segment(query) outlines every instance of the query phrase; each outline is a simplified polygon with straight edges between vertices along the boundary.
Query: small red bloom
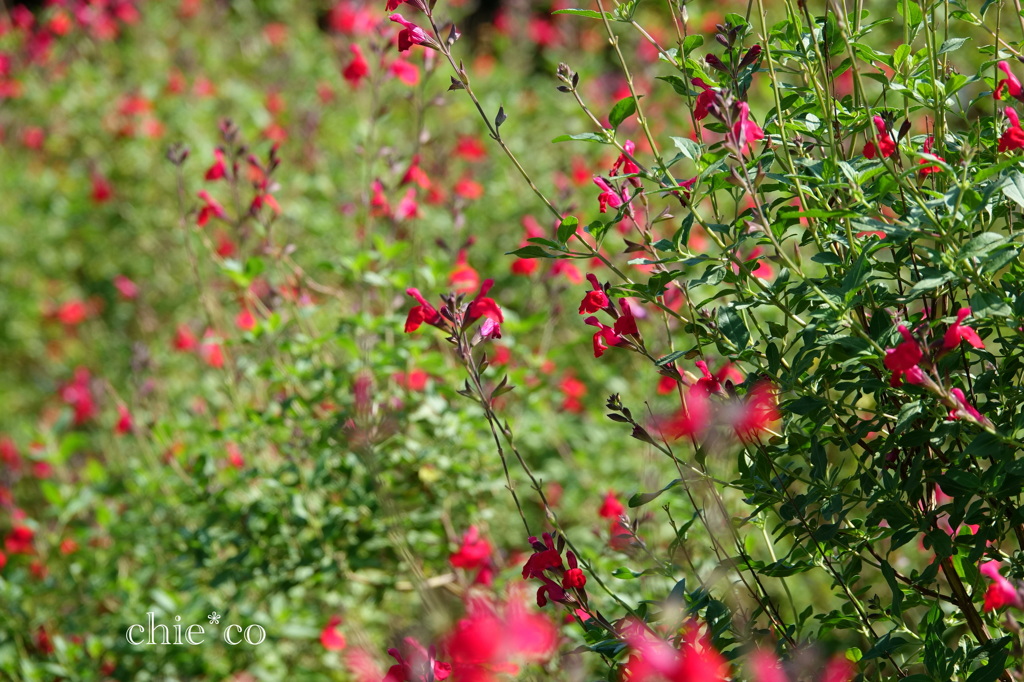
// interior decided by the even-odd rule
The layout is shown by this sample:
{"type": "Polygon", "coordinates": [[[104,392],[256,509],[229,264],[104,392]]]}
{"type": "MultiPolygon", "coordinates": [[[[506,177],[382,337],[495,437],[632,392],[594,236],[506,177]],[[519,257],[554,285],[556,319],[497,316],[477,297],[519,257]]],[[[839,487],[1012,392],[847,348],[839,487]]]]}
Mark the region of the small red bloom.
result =
{"type": "Polygon", "coordinates": [[[405,325],[405,332],[410,333],[417,330],[424,323],[440,328],[443,326],[443,321],[440,315],[437,311],[422,295],[417,288],[408,288],[406,291],[407,295],[413,297],[420,305],[414,307],[409,311],[405,325]]]}
{"type": "Polygon", "coordinates": [[[899,325],[898,330],[905,341],[893,349],[886,349],[886,356],[884,360],[885,367],[894,372],[904,372],[917,365],[923,357],[923,351],[909,331],[904,325],[899,325]]]}
{"type": "Polygon", "coordinates": [[[15,525],[5,538],[5,549],[8,554],[30,554],[34,551],[32,545],[34,538],[34,532],[31,528],[21,525],[15,525]]]}
{"type": "Polygon", "coordinates": [[[975,348],[984,348],[984,344],[977,332],[971,328],[961,324],[965,318],[971,314],[971,308],[965,307],[958,311],[956,322],[950,326],[946,333],[945,333],[942,346],[944,350],[949,350],[955,348],[960,344],[961,340],[966,341],[975,348]]]}
{"type": "Polygon", "coordinates": [[[896,150],[896,145],[884,121],[881,116],[873,116],[873,122],[878,132],[879,142],[879,146],[877,149],[874,143],[869,141],[866,145],[863,152],[864,156],[869,159],[874,159],[880,147],[882,157],[887,158],[893,154],[896,150]]]}
{"type": "Polygon", "coordinates": [[[468,264],[467,252],[466,249],[460,249],[457,256],[455,266],[449,276],[449,283],[457,293],[468,293],[478,288],[480,284],[480,278],[478,273],[475,268],[468,264]]]}
{"type": "Polygon", "coordinates": [[[635,152],[635,145],[632,141],[628,140],[623,145],[624,153],[619,156],[615,162],[611,171],[610,175],[617,175],[620,169],[626,174],[635,174],[641,171],[635,162],[631,160],[635,152]]]}
{"type": "Polygon", "coordinates": [[[121,435],[129,433],[133,430],[133,420],[130,412],[126,405],[118,405],[117,407],[119,418],[115,426],[115,432],[121,435]]]}
{"type": "MultiPolygon", "coordinates": [[[[617,208],[623,205],[624,198],[615,192],[611,186],[601,177],[595,176],[592,181],[603,191],[599,195],[599,209],[601,213],[607,212],[608,207],[617,208]]],[[[628,194],[624,188],[623,193],[625,199],[628,199],[628,194]]]]}
{"type": "Polygon", "coordinates": [[[198,341],[196,337],[189,327],[183,324],[177,328],[175,338],[173,345],[176,350],[186,352],[190,352],[196,349],[198,345],[198,341]]]}
{"type": "Polygon", "coordinates": [[[466,319],[467,325],[482,317],[488,318],[498,325],[504,321],[502,312],[499,305],[491,298],[485,296],[493,286],[494,282],[492,279],[487,279],[483,283],[478,294],[470,304],[467,310],[466,319]]]}
{"type": "Polygon", "coordinates": [[[430,40],[428,35],[419,27],[415,24],[406,20],[402,15],[395,13],[388,18],[393,22],[398,23],[403,26],[403,30],[398,34],[398,47],[399,51],[406,51],[410,49],[412,45],[428,43],[430,40]]]}
{"type": "Polygon", "coordinates": [[[138,286],[130,279],[123,275],[117,275],[113,281],[114,286],[125,299],[132,299],[136,298],[139,292],[138,286]]]}
{"type": "Polygon", "coordinates": [[[587,388],[585,384],[571,374],[567,374],[561,380],[559,384],[559,388],[564,397],[562,404],[562,409],[569,412],[578,413],[583,412],[584,406],[581,400],[587,393],[587,388]]]}
{"type": "Polygon", "coordinates": [[[709,107],[715,100],[718,93],[699,77],[695,77],[691,80],[691,84],[701,88],[701,93],[697,96],[694,113],[694,118],[699,121],[707,117],[709,111],[709,107]]]}
{"type": "Polygon", "coordinates": [[[205,180],[210,181],[215,181],[227,177],[227,167],[224,152],[220,147],[214,150],[215,161],[205,173],[205,180]]]}
{"type": "Polygon", "coordinates": [[[245,463],[244,458],[240,449],[236,443],[230,442],[226,446],[226,450],[228,457],[228,463],[233,467],[237,469],[242,469],[245,463]]]}
{"type": "Polygon", "coordinates": [[[245,308],[235,316],[235,323],[238,328],[243,331],[251,331],[256,328],[257,322],[256,318],[254,315],[249,309],[245,308]]]}
{"type": "Polygon", "coordinates": [[[774,386],[766,381],[761,381],[753,387],[742,405],[742,410],[739,417],[733,424],[733,428],[741,438],[753,437],[768,429],[772,423],[779,420],[781,416],[777,408],[776,391],[774,386]]]}
{"type": "Polygon", "coordinates": [[[610,306],[610,302],[595,274],[590,273],[586,276],[592,286],[592,290],[588,291],[581,302],[579,309],[579,314],[595,313],[610,306]]]}
{"type": "Polygon", "coordinates": [[[200,208],[197,218],[197,225],[203,227],[208,223],[211,217],[215,217],[224,220],[228,218],[225,210],[217,201],[212,198],[206,190],[202,190],[197,194],[204,203],[200,208]]]}
{"type": "MultiPolygon", "coordinates": [[[[923,177],[933,173],[941,172],[941,167],[936,165],[928,165],[929,161],[925,159],[921,159],[918,164],[925,167],[920,169],[919,176],[923,177]]],[[[931,155],[940,161],[945,161],[945,158],[932,154],[932,150],[934,142],[934,136],[928,136],[923,145],[923,153],[931,155]]]]}
{"type": "Polygon", "coordinates": [[[452,566],[469,570],[481,568],[489,563],[492,549],[489,543],[480,536],[478,528],[474,525],[470,527],[463,536],[461,545],[457,551],[451,555],[449,559],[452,566]]]}
{"type": "Polygon", "coordinates": [[[69,326],[76,326],[87,319],[89,312],[88,306],[82,301],[77,299],[63,304],[58,308],[56,315],[58,320],[63,324],[69,326]]]}
{"type": "Polygon", "coordinates": [[[358,44],[353,43],[349,45],[352,55],[352,59],[343,69],[342,74],[346,81],[354,88],[358,88],[364,78],[369,77],[369,66],[358,44]]]}
{"type": "Polygon", "coordinates": [[[347,645],[346,639],[337,627],[341,622],[341,618],[335,615],[331,617],[328,623],[323,629],[320,637],[321,643],[327,651],[339,651],[344,649],[347,645]]]}
{"type": "Polygon", "coordinates": [[[614,491],[608,491],[598,512],[600,517],[611,520],[619,519],[625,511],[625,507],[618,499],[614,491]]]}
{"type": "Polygon", "coordinates": [[[1003,608],[1007,606],[1012,606],[1016,608],[1024,608],[1024,603],[1017,589],[1005,578],[999,572],[1000,562],[990,561],[980,565],[979,572],[993,581],[989,586],[985,594],[983,609],[986,612],[1003,608]]]}
{"type": "Polygon", "coordinates": [[[111,184],[107,178],[97,173],[93,173],[91,178],[92,186],[91,198],[94,203],[99,204],[105,203],[111,199],[113,195],[113,189],[111,184]]]}
{"type": "Polygon", "coordinates": [[[996,66],[1005,73],[1007,77],[999,82],[993,93],[994,100],[1001,100],[1003,91],[1008,91],[1011,96],[1019,100],[1024,100],[1024,89],[1019,81],[1012,73],[1006,61],[1000,61],[996,66]]]}
{"type": "Polygon", "coordinates": [[[1019,118],[1014,109],[1007,107],[1005,110],[1005,114],[1010,121],[1010,125],[1000,138],[997,151],[1002,152],[1024,148],[1024,129],[1022,129],[1019,118]]]}
{"type": "Polygon", "coordinates": [[[620,336],[610,327],[602,323],[595,317],[592,316],[585,320],[585,324],[597,327],[598,331],[593,336],[593,349],[595,358],[600,358],[608,348],[624,344],[625,340],[620,336]]]}
{"type": "Polygon", "coordinates": [[[639,332],[634,315],[630,306],[625,299],[619,299],[619,303],[622,313],[616,320],[613,328],[615,333],[620,336],[639,336],[639,332]]]}
{"type": "Polygon", "coordinates": [[[207,331],[205,335],[202,343],[199,347],[199,355],[208,366],[215,368],[222,368],[224,364],[224,359],[221,344],[212,331],[207,331]]]}
{"type": "Polygon", "coordinates": [[[762,128],[749,119],[749,105],[745,102],[739,103],[739,117],[733,127],[733,135],[737,146],[742,154],[747,152],[754,142],[763,139],[765,135],[762,128]]]}
{"type": "Polygon", "coordinates": [[[567,558],[570,568],[566,570],[563,576],[562,585],[564,589],[584,589],[586,582],[586,578],[582,570],[578,567],[576,558],[573,552],[569,551],[567,554],[567,558]]]}

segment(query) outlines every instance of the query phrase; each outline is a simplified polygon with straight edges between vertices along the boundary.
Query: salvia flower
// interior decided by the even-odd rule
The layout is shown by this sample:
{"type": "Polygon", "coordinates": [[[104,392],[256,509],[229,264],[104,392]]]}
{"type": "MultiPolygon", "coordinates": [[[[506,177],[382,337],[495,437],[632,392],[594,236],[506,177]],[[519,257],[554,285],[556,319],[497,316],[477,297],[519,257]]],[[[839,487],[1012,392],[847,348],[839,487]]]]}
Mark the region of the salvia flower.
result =
{"type": "Polygon", "coordinates": [[[320,637],[321,643],[326,650],[331,651],[339,651],[344,649],[347,645],[346,639],[338,628],[341,622],[341,618],[336,615],[331,617],[329,621],[322,631],[320,637]]]}
{"type": "Polygon", "coordinates": [[[401,14],[395,13],[388,18],[393,22],[398,23],[403,26],[403,30],[398,34],[398,47],[399,51],[406,51],[410,49],[412,45],[419,44],[428,44],[431,42],[427,33],[421,28],[415,24],[405,19],[401,14]]]}
{"type": "Polygon", "coordinates": [[[224,220],[228,218],[225,210],[205,189],[198,192],[199,198],[203,200],[203,204],[200,208],[197,218],[197,225],[202,228],[208,223],[211,217],[215,217],[224,220]]]}
{"type": "Polygon", "coordinates": [[[342,71],[342,76],[354,89],[359,87],[362,81],[369,76],[369,66],[365,58],[359,45],[352,43],[349,48],[352,53],[352,58],[342,71]]]}
{"type": "Polygon", "coordinates": [[[481,537],[478,529],[475,525],[470,527],[463,536],[461,545],[457,551],[451,555],[449,559],[452,566],[469,570],[481,568],[489,562],[492,549],[487,540],[481,537]]]}
{"type": "MultiPolygon", "coordinates": [[[[493,299],[486,296],[494,284],[494,279],[487,279],[482,284],[479,292],[470,304],[467,310],[466,317],[466,321],[467,325],[482,317],[489,319],[496,325],[504,321],[503,314],[499,306],[493,299]]],[[[500,336],[500,330],[497,335],[500,336]]]]}
{"type": "Polygon", "coordinates": [[[443,320],[438,312],[422,295],[418,289],[411,287],[406,290],[406,293],[417,301],[419,305],[413,307],[408,313],[405,325],[405,332],[410,333],[417,330],[424,323],[440,328],[444,328],[443,320]]]}
{"type": "Polygon", "coordinates": [[[899,325],[898,330],[904,341],[893,349],[886,349],[886,356],[884,360],[885,367],[894,373],[890,383],[893,387],[899,385],[903,375],[916,366],[923,359],[923,352],[918,343],[904,325],[899,325]]]}
{"type": "Polygon", "coordinates": [[[635,144],[628,139],[623,145],[624,152],[616,160],[612,168],[611,175],[617,175],[620,169],[626,174],[636,174],[640,172],[639,168],[632,158],[635,152],[635,144]]]}
{"type": "Polygon", "coordinates": [[[975,348],[984,348],[984,344],[977,332],[971,328],[961,324],[965,318],[972,314],[971,308],[965,307],[958,311],[956,322],[949,327],[944,336],[942,347],[945,351],[955,348],[960,344],[961,340],[966,341],[975,348]]]}
{"type": "Polygon", "coordinates": [[[439,682],[445,680],[451,675],[452,667],[450,663],[443,662],[436,660],[435,649],[432,645],[429,649],[423,647],[415,638],[407,637],[405,641],[406,647],[406,657],[395,648],[388,649],[388,654],[398,662],[388,670],[383,682],[439,682]]]}
{"type": "Polygon", "coordinates": [[[999,140],[998,147],[998,152],[1004,152],[1024,148],[1024,129],[1022,129],[1018,114],[1014,109],[1007,107],[1005,113],[1010,122],[1010,126],[1002,135],[999,140]]]}
{"type": "Polygon", "coordinates": [[[215,161],[205,173],[205,179],[208,181],[215,181],[227,177],[227,167],[224,152],[220,147],[214,150],[215,161]]]}
{"type": "MultiPolygon", "coordinates": [[[[942,167],[935,165],[927,165],[931,162],[926,159],[921,159],[918,164],[924,167],[919,170],[919,176],[924,177],[930,174],[940,172],[942,167]]],[[[930,155],[940,161],[945,161],[945,159],[932,153],[934,142],[934,136],[928,136],[923,143],[923,153],[930,155]]]]}
{"type": "Polygon", "coordinates": [[[586,582],[586,578],[582,570],[578,567],[578,563],[576,557],[572,551],[568,551],[566,556],[569,567],[564,573],[562,583],[563,588],[567,590],[572,589],[584,589],[586,582]]]}
{"type": "Polygon", "coordinates": [[[956,406],[951,409],[949,419],[954,420],[965,418],[972,420],[979,424],[987,427],[991,423],[972,405],[968,401],[961,388],[952,388],[949,392],[956,406]]]}
{"type": "Polygon", "coordinates": [[[618,499],[614,491],[608,491],[603,501],[598,513],[600,517],[611,520],[618,519],[625,511],[625,507],[618,499]]]}
{"type": "Polygon", "coordinates": [[[694,118],[699,121],[707,117],[709,113],[709,106],[714,103],[717,93],[715,90],[702,79],[698,77],[694,77],[691,81],[691,84],[701,88],[701,93],[697,96],[694,113],[694,118]]]}
{"type": "Polygon", "coordinates": [[[609,347],[623,345],[626,341],[610,327],[601,323],[596,317],[592,316],[585,319],[585,324],[597,327],[598,331],[593,334],[593,349],[595,358],[600,358],[609,347]]]}
{"type": "Polygon", "coordinates": [[[599,211],[603,213],[607,212],[608,207],[615,208],[619,208],[623,203],[623,197],[618,194],[604,179],[599,176],[594,176],[593,181],[602,191],[598,198],[599,202],[599,211]]]}
{"type": "Polygon", "coordinates": [[[610,302],[595,274],[591,273],[586,276],[592,286],[592,290],[588,291],[581,302],[579,309],[579,314],[595,313],[610,306],[610,302]]]}
{"type": "Polygon", "coordinates": [[[988,561],[980,566],[979,571],[993,582],[988,586],[984,598],[983,611],[987,612],[1010,606],[1017,608],[1024,608],[1024,601],[1018,591],[1013,584],[999,573],[1001,562],[995,561],[988,561]]]}
{"type": "Polygon", "coordinates": [[[1017,79],[1011,71],[1009,65],[1006,61],[1000,61],[996,66],[1006,74],[1006,78],[1000,80],[993,94],[994,100],[1001,100],[1003,91],[1008,92],[1014,98],[1024,101],[1024,88],[1022,88],[1021,82],[1017,79]]]}
{"type": "Polygon", "coordinates": [[[873,141],[869,141],[865,146],[863,152],[864,156],[869,159],[874,159],[880,153],[882,158],[887,158],[896,152],[896,144],[892,137],[884,120],[881,116],[873,116],[873,122],[878,133],[879,143],[877,148],[873,141]]]}
{"type": "Polygon", "coordinates": [[[749,105],[745,102],[739,103],[739,116],[733,127],[733,134],[735,142],[741,154],[745,154],[753,143],[765,137],[764,130],[749,118],[749,105]]]}

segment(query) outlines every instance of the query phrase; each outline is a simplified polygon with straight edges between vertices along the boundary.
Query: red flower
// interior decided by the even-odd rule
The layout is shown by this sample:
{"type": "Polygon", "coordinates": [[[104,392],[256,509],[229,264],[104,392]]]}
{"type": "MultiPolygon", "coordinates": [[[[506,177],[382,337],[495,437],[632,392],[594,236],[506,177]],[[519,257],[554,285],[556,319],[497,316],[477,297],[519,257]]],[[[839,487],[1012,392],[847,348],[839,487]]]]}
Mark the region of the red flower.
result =
{"type": "Polygon", "coordinates": [[[89,311],[88,306],[82,301],[77,299],[63,304],[58,309],[56,315],[58,320],[63,324],[69,326],[76,326],[87,319],[89,311]]]}
{"type": "Polygon", "coordinates": [[[741,154],[746,153],[751,145],[755,142],[764,138],[765,136],[762,128],[749,119],[749,105],[745,102],[739,103],[739,117],[733,127],[733,134],[735,142],[741,154]]]}
{"type": "Polygon", "coordinates": [[[480,280],[479,275],[475,269],[467,263],[467,249],[460,249],[457,256],[455,266],[449,276],[449,283],[457,293],[468,293],[478,288],[480,284],[480,280]]]}
{"type": "Polygon", "coordinates": [[[881,116],[873,116],[873,122],[878,132],[879,142],[879,146],[877,149],[874,143],[869,141],[866,145],[863,152],[864,156],[869,159],[874,159],[879,148],[881,149],[881,156],[886,159],[896,151],[896,145],[889,132],[884,120],[881,116]]]}
{"type": "Polygon", "coordinates": [[[370,204],[370,215],[376,217],[385,217],[389,215],[391,211],[389,203],[383,189],[383,185],[380,181],[375,179],[371,187],[372,194],[370,204]]]}
{"type": "Polygon", "coordinates": [[[201,190],[197,195],[205,202],[200,209],[197,218],[197,225],[203,227],[208,223],[211,217],[216,217],[223,220],[227,220],[227,215],[223,207],[217,201],[212,198],[206,190],[201,190]]]}
{"type": "Polygon", "coordinates": [[[1002,152],[1024,148],[1024,129],[1022,129],[1018,116],[1014,109],[1007,107],[1005,110],[1005,114],[1010,121],[1010,125],[1000,138],[997,151],[1002,152]]]}
{"type": "Polygon", "coordinates": [[[437,311],[422,295],[417,288],[408,288],[406,291],[407,295],[413,297],[420,305],[414,307],[409,311],[405,325],[405,332],[410,333],[417,330],[424,323],[426,323],[439,328],[443,328],[443,321],[440,315],[437,311]]]}
{"type": "Polygon", "coordinates": [[[583,411],[584,406],[580,399],[586,395],[587,391],[586,385],[578,379],[570,374],[566,374],[559,383],[559,388],[564,397],[562,405],[562,409],[569,412],[579,413],[583,411]]]}
{"type": "Polygon", "coordinates": [[[664,425],[664,429],[674,438],[693,437],[701,434],[710,425],[711,406],[706,387],[699,384],[693,384],[686,393],[685,403],[675,415],[664,425]]]}
{"type": "Polygon", "coordinates": [[[107,178],[97,173],[93,173],[91,180],[92,184],[91,198],[94,203],[99,204],[105,203],[111,199],[113,195],[113,189],[111,184],[107,178]]]}
{"type": "Polygon", "coordinates": [[[249,309],[245,308],[238,313],[235,318],[235,323],[238,328],[243,331],[251,331],[256,328],[257,321],[253,313],[249,309]]]}
{"type": "Polygon", "coordinates": [[[342,74],[346,81],[354,88],[358,88],[362,80],[369,76],[369,66],[363,54],[359,45],[352,43],[349,48],[352,53],[352,59],[343,69],[342,74]]]}
{"type": "Polygon", "coordinates": [[[582,301],[579,308],[579,314],[595,313],[610,306],[610,302],[608,298],[595,275],[591,273],[586,276],[592,286],[592,290],[587,292],[582,301]]]}
{"type": "Polygon", "coordinates": [[[1001,100],[1003,91],[1008,91],[1011,96],[1019,100],[1024,100],[1024,89],[1019,81],[1012,73],[1006,61],[1000,61],[996,66],[1006,74],[1006,79],[1000,80],[993,94],[994,100],[1001,100]]]}
{"type": "Polygon", "coordinates": [[[1005,578],[999,572],[1000,562],[990,561],[980,565],[979,572],[993,581],[989,586],[984,597],[983,611],[987,612],[1009,606],[1013,606],[1017,608],[1024,608],[1024,603],[1017,589],[1005,578]]]}
{"type": "Polygon", "coordinates": [[[227,169],[224,152],[221,148],[214,149],[215,163],[206,171],[205,180],[210,181],[214,181],[227,177],[227,169]]]}
{"type": "Polygon", "coordinates": [[[619,303],[622,313],[616,320],[613,328],[615,333],[620,336],[639,336],[639,332],[635,318],[629,305],[625,299],[619,299],[619,303]]]}
{"type": "Polygon", "coordinates": [[[948,350],[958,347],[962,339],[966,341],[975,348],[984,348],[984,344],[976,331],[968,327],[961,324],[965,318],[971,314],[971,308],[965,307],[958,311],[956,322],[949,327],[944,336],[942,348],[948,350]]]}
{"type": "Polygon", "coordinates": [[[398,47],[399,51],[407,51],[413,45],[427,43],[430,41],[429,36],[419,27],[413,23],[406,20],[402,15],[395,13],[388,18],[393,22],[400,23],[403,27],[398,36],[398,47]]]}
{"type": "Polygon", "coordinates": [[[173,345],[176,350],[187,352],[195,350],[198,344],[198,340],[188,326],[183,324],[177,328],[175,338],[173,345]]]}
{"type": "Polygon", "coordinates": [[[561,555],[555,547],[554,538],[548,533],[543,533],[543,544],[535,537],[530,537],[529,541],[534,549],[534,553],[525,563],[522,574],[524,579],[535,578],[542,578],[545,570],[552,569],[563,570],[561,555]]]}
{"type": "Polygon", "coordinates": [[[905,341],[893,349],[886,349],[886,356],[884,360],[885,367],[896,373],[903,373],[917,365],[923,357],[923,352],[914,338],[903,324],[897,329],[905,341]]]}
{"type": "Polygon", "coordinates": [[[729,675],[728,663],[706,640],[697,634],[696,626],[692,625],[688,629],[679,650],[674,649],[669,643],[654,637],[648,630],[637,625],[627,635],[626,640],[635,653],[626,663],[626,678],[630,682],[689,682],[696,680],[703,682],[725,682],[729,675]]]}
{"type": "Polygon", "coordinates": [[[484,539],[480,537],[478,528],[474,525],[470,527],[463,536],[461,545],[457,551],[451,555],[449,560],[452,566],[469,570],[480,568],[488,564],[492,550],[490,544],[484,539]]]}
{"type": "Polygon", "coordinates": [[[573,552],[571,550],[567,554],[567,560],[570,568],[564,572],[562,583],[563,589],[583,589],[587,581],[582,569],[578,568],[577,560],[573,552]]]}
{"type": "Polygon", "coordinates": [[[599,200],[599,209],[601,213],[607,212],[608,207],[617,208],[623,205],[624,198],[628,200],[628,194],[623,189],[623,196],[619,196],[607,182],[599,176],[594,176],[593,181],[602,191],[598,198],[599,200]]]}
{"type": "Polygon", "coordinates": [[[414,86],[418,84],[420,79],[420,75],[419,68],[414,64],[400,57],[392,61],[388,68],[388,72],[397,79],[409,86],[414,86]]]}
{"type": "Polygon", "coordinates": [[[497,324],[501,324],[504,320],[502,312],[499,305],[491,298],[485,296],[493,286],[494,282],[493,279],[487,279],[483,283],[478,294],[470,304],[467,310],[466,317],[466,323],[470,324],[481,317],[485,317],[497,324]]]}
{"type": "Polygon", "coordinates": [[[709,106],[714,102],[717,95],[716,91],[699,77],[695,77],[691,80],[691,84],[701,88],[701,92],[697,97],[695,105],[694,118],[699,121],[707,117],[709,110],[709,106]]]}
{"type": "Polygon", "coordinates": [[[14,526],[5,539],[5,548],[8,554],[31,554],[33,551],[32,543],[34,538],[34,532],[31,528],[21,525],[14,526]]]}
{"type": "Polygon", "coordinates": [[[218,340],[212,331],[207,331],[204,335],[204,339],[199,348],[199,355],[208,366],[215,368],[222,368],[224,364],[224,360],[222,348],[218,340]]]}
{"type": "Polygon", "coordinates": [[[240,449],[236,443],[230,442],[226,446],[226,451],[228,455],[228,463],[233,467],[237,469],[241,469],[245,466],[244,458],[240,449]]]}
{"type": "Polygon", "coordinates": [[[77,367],[72,380],[61,389],[61,398],[74,409],[74,424],[78,426],[83,424],[95,416],[96,407],[91,388],[91,374],[85,367],[77,367]]]}
{"type": "Polygon", "coordinates": [[[621,517],[625,510],[625,506],[618,500],[614,491],[608,491],[598,512],[600,517],[611,520],[615,520],[621,517]]]}
{"type": "MultiPolygon", "coordinates": [[[[919,165],[926,166],[926,167],[920,169],[919,176],[923,177],[927,175],[941,171],[941,167],[936,165],[926,165],[930,162],[925,159],[919,160],[919,165]]],[[[938,161],[945,161],[945,158],[932,154],[932,150],[934,142],[934,136],[928,136],[923,145],[923,153],[933,155],[938,161]]]]}
{"type": "Polygon", "coordinates": [[[344,649],[347,645],[346,639],[337,627],[341,622],[341,618],[335,615],[331,617],[328,623],[323,629],[320,636],[320,640],[325,649],[329,651],[339,651],[344,649]]]}
{"type": "Polygon", "coordinates": [[[635,174],[641,172],[636,163],[631,159],[635,152],[635,144],[631,141],[627,140],[623,145],[624,153],[619,155],[612,168],[610,175],[617,175],[620,167],[624,174],[635,174]]]}
{"type": "Polygon", "coordinates": [[[115,426],[115,432],[121,435],[129,433],[133,430],[133,420],[130,412],[125,405],[118,405],[117,407],[119,418],[115,426]]]}
{"type": "Polygon", "coordinates": [[[624,344],[625,340],[620,336],[610,327],[601,323],[596,317],[592,316],[585,320],[585,324],[592,326],[598,327],[598,331],[593,336],[593,349],[595,358],[600,358],[608,348],[624,344]]]}
{"type": "Polygon", "coordinates": [[[761,381],[752,388],[742,406],[739,418],[733,422],[733,428],[742,439],[755,436],[761,432],[767,430],[772,423],[782,418],[778,411],[775,387],[767,381],[761,381]]]}
{"type": "Polygon", "coordinates": [[[486,149],[478,138],[470,136],[461,136],[458,141],[454,150],[454,155],[469,161],[480,161],[486,158],[486,149]]]}
{"type": "Polygon", "coordinates": [[[949,391],[957,404],[957,408],[951,409],[949,417],[952,420],[968,417],[981,424],[988,424],[988,420],[973,406],[968,402],[964,393],[960,388],[953,388],[949,391]]]}

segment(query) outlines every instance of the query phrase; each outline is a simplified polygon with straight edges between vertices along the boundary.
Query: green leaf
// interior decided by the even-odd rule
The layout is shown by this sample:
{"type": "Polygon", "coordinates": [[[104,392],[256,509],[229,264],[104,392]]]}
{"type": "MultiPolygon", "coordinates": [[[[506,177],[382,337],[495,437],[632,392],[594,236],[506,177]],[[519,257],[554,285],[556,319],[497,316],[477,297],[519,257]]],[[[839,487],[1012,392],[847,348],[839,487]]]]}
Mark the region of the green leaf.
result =
{"type": "Polygon", "coordinates": [[[883,560],[880,566],[882,574],[888,585],[893,595],[892,608],[893,614],[896,618],[900,617],[902,612],[901,608],[904,595],[896,580],[896,575],[895,571],[887,561],[883,560]]]}
{"type": "Polygon", "coordinates": [[[683,51],[688,52],[701,47],[704,43],[704,39],[703,35],[697,34],[691,34],[686,37],[683,42],[683,51]]]}
{"type": "Polygon", "coordinates": [[[1012,307],[996,294],[987,292],[977,292],[971,296],[970,301],[972,311],[972,315],[980,318],[987,317],[1012,317],[1012,307]]]}
{"type": "Polygon", "coordinates": [[[676,351],[664,356],[656,361],[656,366],[662,367],[668,364],[673,362],[678,359],[685,356],[687,353],[684,351],[676,351]]]}
{"type": "Polygon", "coordinates": [[[605,144],[609,143],[607,138],[603,135],[595,133],[579,133],[581,134],[570,135],[566,134],[557,137],[552,140],[553,143],[576,140],[593,141],[605,144]]]}
{"type": "Polygon", "coordinates": [[[655,499],[667,491],[681,484],[683,479],[674,479],[667,485],[658,491],[650,493],[636,493],[629,499],[628,504],[629,508],[634,508],[646,504],[655,499]]]}
{"type": "Polygon", "coordinates": [[[937,53],[939,55],[945,54],[956,50],[963,46],[963,44],[971,38],[952,38],[944,41],[940,47],[937,53]]]}
{"type": "Polygon", "coordinates": [[[971,239],[960,248],[959,259],[966,260],[982,257],[996,247],[1007,242],[1009,238],[1007,236],[992,232],[984,232],[971,239]]]}
{"type": "MultiPolygon", "coordinates": [[[[602,15],[599,11],[572,8],[568,9],[555,10],[550,14],[564,14],[596,19],[602,19],[602,15]]],[[[614,18],[611,14],[606,12],[603,17],[611,20],[614,18]]]]}
{"type": "Polygon", "coordinates": [[[718,309],[717,316],[718,325],[723,334],[740,350],[746,348],[750,338],[749,332],[746,327],[742,317],[729,306],[723,306],[718,309]]]}
{"type": "Polygon", "coordinates": [[[1015,171],[1005,177],[1003,183],[1000,188],[1003,194],[1008,198],[1014,201],[1023,208],[1024,206],[1024,175],[1019,171],[1015,171]]]}
{"type": "Polygon", "coordinates": [[[695,142],[687,138],[675,137],[671,137],[672,141],[683,156],[691,160],[696,161],[700,158],[702,151],[701,146],[695,142]]]}
{"type": "Polygon", "coordinates": [[[557,229],[556,237],[560,243],[565,244],[575,233],[579,223],[578,219],[573,216],[569,216],[564,218],[557,229]]]}
{"type": "Polygon", "coordinates": [[[623,121],[636,112],[636,98],[629,96],[618,101],[613,107],[608,117],[609,123],[616,130],[623,121]]]}
{"type": "Polygon", "coordinates": [[[535,245],[528,245],[530,246],[523,247],[512,252],[507,252],[506,255],[513,255],[518,257],[527,259],[538,258],[554,258],[556,257],[545,251],[542,247],[535,245]]]}

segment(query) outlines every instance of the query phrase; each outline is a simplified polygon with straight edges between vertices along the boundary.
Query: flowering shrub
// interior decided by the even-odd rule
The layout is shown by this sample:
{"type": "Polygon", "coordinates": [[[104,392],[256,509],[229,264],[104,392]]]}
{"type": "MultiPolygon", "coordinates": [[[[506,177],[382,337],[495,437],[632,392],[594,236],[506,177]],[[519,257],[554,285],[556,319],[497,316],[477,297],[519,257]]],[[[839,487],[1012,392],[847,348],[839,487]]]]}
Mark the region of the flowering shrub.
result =
{"type": "Polygon", "coordinates": [[[1020,155],[1024,24],[1009,20],[1009,3],[946,0],[620,3],[478,6],[452,1],[331,2],[321,15],[287,2],[229,3],[57,0],[34,12],[18,4],[0,14],[0,180],[11,203],[0,240],[0,337],[6,361],[0,369],[0,591],[0,671],[12,679],[341,679],[398,681],[521,679],[705,680],[1014,679],[1024,674],[1020,636],[1024,424],[1017,393],[1023,313],[1018,215],[1024,201],[1020,155]],[[206,642],[135,644],[132,628],[154,623],[204,624],[206,642]],[[228,624],[259,625],[266,639],[230,643],[228,624]]]}

